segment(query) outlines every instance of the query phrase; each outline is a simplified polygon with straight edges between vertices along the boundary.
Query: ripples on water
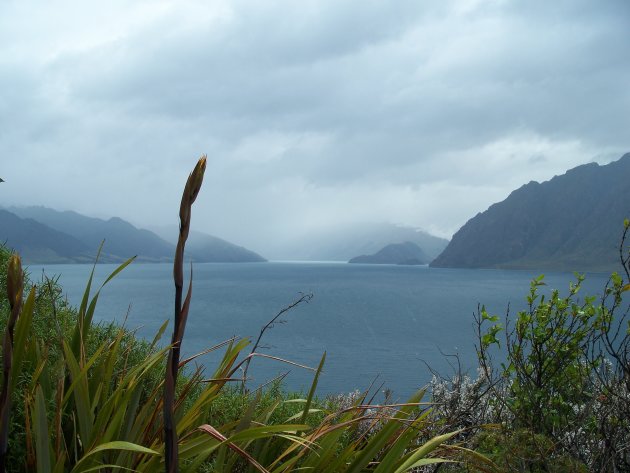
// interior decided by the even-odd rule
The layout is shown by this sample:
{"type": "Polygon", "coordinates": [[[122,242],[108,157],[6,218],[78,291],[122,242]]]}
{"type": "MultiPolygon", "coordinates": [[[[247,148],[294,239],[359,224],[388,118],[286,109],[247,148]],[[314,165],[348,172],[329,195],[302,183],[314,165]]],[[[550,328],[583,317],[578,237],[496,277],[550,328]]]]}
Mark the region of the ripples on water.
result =
{"type": "MultiPolygon", "coordinates": [[[[402,399],[429,381],[431,375],[425,363],[444,374],[453,373],[445,354],[458,354],[462,366],[475,374],[473,315],[479,304],[485,304],[490,313],[503,315],[509,303],[512,312],[524,308],[530,280],[540,273],[529,271],[440,269],[414,266],[363,265],[300,262],[295,263],[195,264],[194,269],[192,303],[183,345],[184,354],[193,354],[232,336],[256,337],[261,327],[279,311],[305,292],[313,292],[313,300],[288,312],[282,322],[264,335],[265,353],[316,367],[323,352],[327,351],[327,361],[317,390],[322,394],[367,388],[374,379],[393,390],[396,397],[402,399]]],[[[172,317],[174,293],[171,264],[132,264],[106,286],[99,300],[94,320],[123,321],[130,308],[126,326],[138,329],[139,335],[152,339],[161,324],[172,317]]],[[[251,385],[256,386],[286,371],[291,371],[285,382],[289,389],[309,389],[312,373],[266,359],[254,359],[250,369],[251,385]]],[[[91,268],[87,265],[46,265],[46,275],[57,274],[70,302],[78,306],[91,268]]],[[[558,288],[565,294],[574,276],[569,273],[546,273],[547,290],[558,288]]],[[[600,294],[607,279],[606,274],[588,274],[582,294],[600,294]]],[[[95,280],[100,284],[115,265],[98,265],[95,280]]],[[[210,376],[219,355],[209,355],[202,359],[210,376]]],[[[34,280],[42,270],[42,266],[31,265],[30,270],[34,280]]]]}

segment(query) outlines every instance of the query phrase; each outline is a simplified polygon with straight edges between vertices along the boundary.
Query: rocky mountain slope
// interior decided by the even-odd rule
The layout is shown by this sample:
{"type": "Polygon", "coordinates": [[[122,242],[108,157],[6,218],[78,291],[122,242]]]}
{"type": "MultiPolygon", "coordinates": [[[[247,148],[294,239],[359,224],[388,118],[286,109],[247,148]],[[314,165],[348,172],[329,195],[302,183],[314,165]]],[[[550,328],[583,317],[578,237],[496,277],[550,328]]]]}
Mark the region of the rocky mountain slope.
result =
{"type": "Polygon", "coordinates": [[[630,152],[617,161],[604,165],[593,163],[580,166],[543,183],[531,182],[512,192],[507,199],[492,206],[468,221],[455,235],[445,250],[430,265],[434,267],[488,268],[526,268],[546,270],[590,271],[618,270],[618,249],[624,218],[630,217],[630,152]]]}

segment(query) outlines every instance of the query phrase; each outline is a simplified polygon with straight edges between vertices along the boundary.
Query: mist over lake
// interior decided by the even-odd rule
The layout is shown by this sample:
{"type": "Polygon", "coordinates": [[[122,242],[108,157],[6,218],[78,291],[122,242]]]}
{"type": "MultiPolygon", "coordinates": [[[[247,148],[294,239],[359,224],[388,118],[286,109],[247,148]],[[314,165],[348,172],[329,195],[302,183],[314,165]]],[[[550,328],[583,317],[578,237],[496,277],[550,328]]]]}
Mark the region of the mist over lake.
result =
{"type": "MultiPolygon", "coordinates": [[[[455,360],[444,355],[458,354],[463,369],[475,375],[476,360],[473,315],[479,304],[484,304],[490,313],[503,316],[509,304],[512,313],[524,308],[530,280],[541,273],[534,271],[442,269],[421,266],[362,265],[304,262],[303,263],[194,264],[192,302],[182,350],[189,356],[233,336],[255,338],[264,324],[303,293],[313,292],[314,299],[292,310],[263,337],[264,353],[315,367],[326,350],[327,359],[317,392],[323,394],[365,389],[376,379],[376,384],[393,390],[395,397],[403,399],[432,378],[427,364],[444,375],[452,374],[455,360]]],[[[98,302],[95,320],[122,322],[127,315],[126,325],[150,341],[166,318],[172,320],[174,290],[171,264],[131,264],[104,288],[98,302]]],[[[253,360],[250,370],[250,386],[255,387],[286,371],[291,371],[284,382],[287,389],[308,389],[312,378],[312,372],[271,360],[259,358],[253,360]]],[[[88,265],[30,265],[31,278],[38,280],[44,267],[47,276],[58,275],[71,304],[79,304],[91,269],[88,265]]],[[[570,282],[575,280],[572,273],[548,272],[545,293],[556,287],[565,295],[570,282]]],[[[581,293],[592,295],[600,294],[609,276],[605,273],[588,274],[581,293]]],[[[96,266],[95,282],[99,285],[116,266],[105,264],[96,266]]],[[[201,358],[209,378],[220,356],[218,352],[201,358]]],[[[169,341],[170,327],[162,341],[169,341]]]]}

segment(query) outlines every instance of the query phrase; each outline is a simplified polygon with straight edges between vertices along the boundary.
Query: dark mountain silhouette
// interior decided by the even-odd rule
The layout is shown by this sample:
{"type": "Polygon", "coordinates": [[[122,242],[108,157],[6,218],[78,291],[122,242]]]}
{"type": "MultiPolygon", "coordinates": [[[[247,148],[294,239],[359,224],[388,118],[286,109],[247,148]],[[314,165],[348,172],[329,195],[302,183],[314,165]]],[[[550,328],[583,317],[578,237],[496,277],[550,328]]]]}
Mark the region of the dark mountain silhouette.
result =
{"type": "Polygon", "coordinates": [[[139,229],[127,222],[117,217],[106,220],[88,217],[72,211],[57,211],[49,208],[38,206],[31,207],[10,207],[10,211],[23,218],[30,218],[43,224],[53,229],[67,234],[82,242],[95,255],[98,248],[102,241],[106,240],[103,249],[104,254],[109,260],[122,261],[137,254],[137,260],[145,262],[171,261],[174,252],[173,245],[166,242],[153,233],[146,230],[139,229]]]}
{"type": "Polygon", "coordinates": [[[410,242],[402,242],[404,243],[392,244],[386,246],[376,253],[371,255],[363,255],[350,259],[348,263],[371,264],[387,264],[410,265],[419,265],[428,263],[429,259],[420,247],[414,243],[410,242]]]}
{"type": "MultiPolygon", "coordinates": [[[[101,261],[106,262],[122,261],[137,254],[137,260],[143,262],[157,262],[172,261],[175,249],[174,244],[166,241],[151,231],[137,228],[128,222],[117,217],[106,220],[88,217],[72,211],[58,211],[45,207],[35,206],[33,207],[12,207],[7,210],[23,219],[30,219],[49,229],[57,232],[58,236],[64,235],[69,238],[63,254],[68,260],[63,262],[83,262],[86,250],[92,261],[101,242],[105,240],[101,261]],[[73,244],[76,251],[72,252],[73,244]]],[[[198,262],[250,262],[265,261],[262,257],[246,249],[209,235],[205,235],[196,246],[191,244],[187,249],[186,257],[198,262]]],[[[0,239],[4,238],[4,227],[0,226],[0,239]]],[[[45,248],[46,240],[42,236],[40,243],[45,248]]],[[[52,262],[47,260],[41,262],[52,262]]]]}
{"type": "Polygon", "coordinates": [[[32,219],[23,219],[10,212],[0,209],[0,242],[6,243],[9,247],[19,252],[23,260],[28,263],[38,262],[43,263],[54,263],[87,262],[93,260],[94,249],[90,248],[82,242],[71,236],[53,229],[32,219]]]}
{"type": "Polygon", "coordinates": [[[434,267],[549,269],[576,271],[598,271],[619,270],[618,247],[624,219],[630,215],[630,152],[619,160],[603,166],[593,163],[579,166],[544,183],[531,182],[512,192],[508,198],[471,219],[458,231],[442,254],[430,264],[434,267]]]}

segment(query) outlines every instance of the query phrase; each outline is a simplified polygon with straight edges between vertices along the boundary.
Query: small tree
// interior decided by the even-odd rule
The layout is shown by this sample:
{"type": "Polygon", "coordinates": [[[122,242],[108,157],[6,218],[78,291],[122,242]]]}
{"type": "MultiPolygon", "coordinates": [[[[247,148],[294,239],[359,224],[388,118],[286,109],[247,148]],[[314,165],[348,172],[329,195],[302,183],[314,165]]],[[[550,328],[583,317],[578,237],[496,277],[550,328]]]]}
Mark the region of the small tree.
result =
{"type": "MultiPolygon", "coordinates": [[[[476,347],[481,368],[492,389],[493,401],[509,411],[513,419],[512,427],[530,432],[533,438],[546,438],[553,442],[535,442],[543,448],[560,449],[588,465],[591,471],[629,471],[630,457],[627,453],[630,443],[630,305],[624,295],[630,288],[630,254],[626,242],[630,224],[626,218],[619,252],[624,275],[613,273],[600,300],[590,295],[578,298],[584,277],[576,274],[577,281],[570,284],[568,295],[562,297],[556,289],[547,298],[539,289],[545,285],[543,276],[533,279],[527,299],[528,307],[511,319],[509,310],[502,324],[482,306],[476,315],[478,341],[476,347]],[[495,366],[490,351],[494,347],[503,350],[504,361],[495,366]]],[[[547,457],[554,453],[547,450],[547,457]]]]}
{"type": "Polygon", "coordinates": [[[541,275],[532,281],[527,299],[529,309],[519,312],[514,323],[506,316],[505,327],[496,323],[481,335],[482,326],[487,322],[497,322],[498,317],[489,315],[484,306],[478,315],[480,334],[477,350],[481,365],[488,376],[491,372],[492,365],[488,349],[493,345],[501,346],[496,335],[503,331],[507,359],[501,366],[498,374],[509,383],[509,398],[505,400],[506,406],[513,414],[517,426],[526,428],[536,433],[552,436],[576,420],[573,406],[584,403],[585,389],[590,381],[590,374],[601,362],[600,356],[589,360],[585,355],[595,333],[600,315],[592,297],[586,297],[581,305],[576,300],[584,276],[578,276],[576,284],[571,284],[568,297],[561,297],[558,290],[553,290],[549,299],[539,293],[539,288],[545,284],[541,275]]]}

